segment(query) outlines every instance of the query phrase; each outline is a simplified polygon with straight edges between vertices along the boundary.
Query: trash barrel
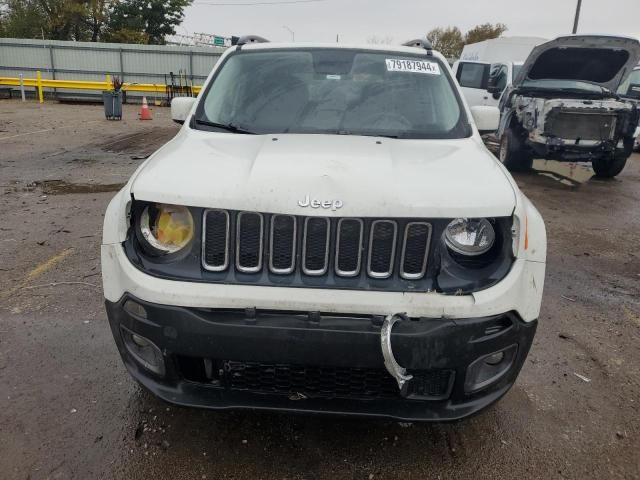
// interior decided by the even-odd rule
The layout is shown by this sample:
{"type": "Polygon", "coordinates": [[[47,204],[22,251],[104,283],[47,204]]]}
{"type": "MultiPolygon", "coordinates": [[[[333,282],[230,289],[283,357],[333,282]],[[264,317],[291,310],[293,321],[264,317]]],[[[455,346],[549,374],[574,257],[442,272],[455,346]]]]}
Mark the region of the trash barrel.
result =
{"type": "Polygon", "coordinates": [[[108,120],[121,120],[122,116],[122,91],[103,91],[103,99],[105,115],[108,120]]]}

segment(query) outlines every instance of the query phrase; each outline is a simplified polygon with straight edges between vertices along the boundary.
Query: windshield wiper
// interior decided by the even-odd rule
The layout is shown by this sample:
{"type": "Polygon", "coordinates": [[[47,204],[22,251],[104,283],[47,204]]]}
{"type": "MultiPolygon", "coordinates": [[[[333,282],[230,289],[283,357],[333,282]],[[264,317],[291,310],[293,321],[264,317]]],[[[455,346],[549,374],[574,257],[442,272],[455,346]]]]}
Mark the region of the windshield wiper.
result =
{"type": "Polygon", "coordinates": [[[243,128],[232,123],[227,124],[208,121],[207,120],[195,119],[195,123],[198,125],[202,125],[215,128],[234,133],[247,134],[255,135],[256,133],[249,130],[243,128]]]}
{"type": "Polygon", "coordinates": [[[398,135],[390,134],[372,133],[358,132],[354,132],[346,130],[340,130],[336,131],[336,135],[343,135],[362,136],[373,137],[388,138],[397,139],[401,137],[398,135]]]}

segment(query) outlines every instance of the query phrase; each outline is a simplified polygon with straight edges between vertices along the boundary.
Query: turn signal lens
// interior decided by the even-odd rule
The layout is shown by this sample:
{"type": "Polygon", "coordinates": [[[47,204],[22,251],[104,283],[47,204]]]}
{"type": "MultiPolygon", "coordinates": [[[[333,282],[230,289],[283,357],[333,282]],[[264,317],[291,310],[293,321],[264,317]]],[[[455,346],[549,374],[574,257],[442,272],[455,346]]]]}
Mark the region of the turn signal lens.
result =
{"type": "Polygon", "coordinates": [[[140,232],[149,245],[161,253],[164,254],[174,253],[186,247],[191,241],[194,235],[194,222],[191,214],[188,208],[180,206],[168,205],[149,205],[143,211],[140,220],[140,232]]]}
{"type": "Polygon", "coordinates": [[[446,245],[453,251],[459,254],[469,256],[476,256],[481,255],[489,251],[495,242],[495,232],[493,227],[487,219],[458,218],[452,221],[446,228],[444,237],[446,245]]]}

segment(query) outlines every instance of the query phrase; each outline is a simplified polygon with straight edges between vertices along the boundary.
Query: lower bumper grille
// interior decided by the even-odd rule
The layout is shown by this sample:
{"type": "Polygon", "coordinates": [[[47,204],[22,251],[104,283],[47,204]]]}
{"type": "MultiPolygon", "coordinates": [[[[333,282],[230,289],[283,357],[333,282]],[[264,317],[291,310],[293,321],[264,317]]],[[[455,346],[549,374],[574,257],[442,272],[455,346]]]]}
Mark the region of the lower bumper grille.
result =
{"type": "MultiPolygon", "coordinates": [[[[383,369],[369,369],[307,366],[253,362],[229,361],[215,361],[185,357],[179,357],[178,362],[181,373],[185,379],[202,383],[215,383],[230,391],[241,391],[258,394],[272,394],[298,398],[389,399],[401,398],[396,381],[383,369]]],[[[423,400],[442,400],[449,397],[454,377],[452,370],[409,372],[414,376],[410,383],[410,395],[423,400]]]]}
{"type": "Polygon", "coordinates": [[[361,369],[311,367],[277,364],[269,364],[250,362],[231,362],[225,362],[225,369],[229,377],[229,385],[232,390],[242,390],[257,393],[269,393],[291,395],[302,395],[310,397],[334,398],[332,397],[361,398],[392,397],[397,396],[398,387],[393,378],[384,371],[361,369]]]}

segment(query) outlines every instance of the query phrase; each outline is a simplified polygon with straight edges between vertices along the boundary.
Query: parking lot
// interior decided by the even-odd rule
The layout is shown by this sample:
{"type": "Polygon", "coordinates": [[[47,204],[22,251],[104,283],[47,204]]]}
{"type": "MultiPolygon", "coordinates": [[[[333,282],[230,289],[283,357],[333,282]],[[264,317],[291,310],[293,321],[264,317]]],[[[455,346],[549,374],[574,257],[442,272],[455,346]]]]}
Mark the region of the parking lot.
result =
{"type": "Polygon", "coordinates": [[[634,154],[621,176],[609,181],[594,179],[588,166],[535,161],[536,172],[516,175],[517,183],[544,215],[549,243],[547,274],[540,323],[532,351],[514,388],[495,406],[464,422],[438,425],[406,424],[390,421],[261,413],[249,411],[217,412],[174,407],[152,397],[135,384],[122,365],[104,312],[100,273],[100,243],[103,215],[108,201],[146,157],[179,130],[169,119],[169,109],[154,108],[152,122],[138,122],[136,106],[125,106],[123,122],[106,122],[99,105],[74,105],[0,100],[0,469],[0,477],[10,479],[84,478],[262,479],[399,478],[640,478],[640,167],[640,155],[634,154]]]}

